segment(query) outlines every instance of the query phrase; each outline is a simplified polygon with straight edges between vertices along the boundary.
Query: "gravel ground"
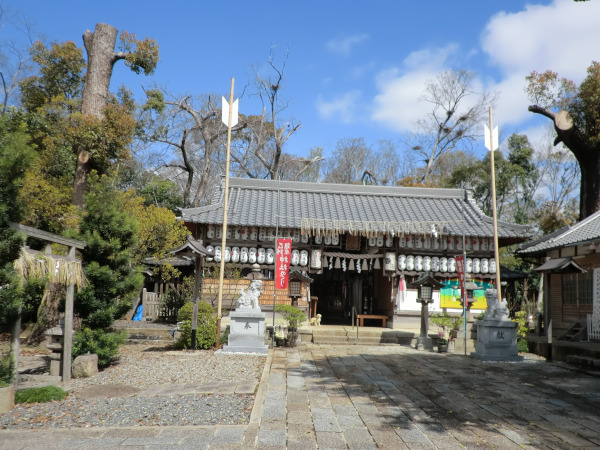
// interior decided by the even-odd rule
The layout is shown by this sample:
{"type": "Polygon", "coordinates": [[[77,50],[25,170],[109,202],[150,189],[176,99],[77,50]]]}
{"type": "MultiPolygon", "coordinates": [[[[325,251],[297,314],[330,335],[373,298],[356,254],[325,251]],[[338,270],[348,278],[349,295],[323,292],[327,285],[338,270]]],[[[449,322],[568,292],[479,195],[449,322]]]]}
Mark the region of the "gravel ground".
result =
{"type": "Polygon", "coordinates": [[[11,412],[0,415],[0,429],[19,429],[110,426],[191,425],[243,424],[248,423],[255,395],[192,394],[161,396],[143,396],[143,390],[153,386],[201,384],[209,382],[228,382],[246,380],[260,381],[266,358],[261,356],[224,354],[211,351],[175,351],[166,344],[128,344],[121,348],[118,363],[89,378],[74,379],[64,387],[70,395],[62,401],[38,404],[19,404],[11,412]],[[88,395],[91,390],[104,394],[97,396],[88,395]]]}

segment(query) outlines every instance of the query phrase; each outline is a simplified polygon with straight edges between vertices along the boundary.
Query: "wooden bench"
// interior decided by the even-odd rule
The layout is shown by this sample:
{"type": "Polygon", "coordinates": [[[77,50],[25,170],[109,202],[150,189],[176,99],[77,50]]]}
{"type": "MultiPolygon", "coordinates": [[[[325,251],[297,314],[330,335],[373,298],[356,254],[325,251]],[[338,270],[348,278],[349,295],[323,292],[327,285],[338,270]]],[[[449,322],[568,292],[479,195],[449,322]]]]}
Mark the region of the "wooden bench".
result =
{"type": "Polygon", "coordinates": [[[388,321],[388,316],[386,315],[363,314],[357,314],[357,318],[359,323],[359,326],[364,326],[364,319],[377,319],[381,320],[382,324],[382,327],[386,328],[387,319],[388,321]]]}

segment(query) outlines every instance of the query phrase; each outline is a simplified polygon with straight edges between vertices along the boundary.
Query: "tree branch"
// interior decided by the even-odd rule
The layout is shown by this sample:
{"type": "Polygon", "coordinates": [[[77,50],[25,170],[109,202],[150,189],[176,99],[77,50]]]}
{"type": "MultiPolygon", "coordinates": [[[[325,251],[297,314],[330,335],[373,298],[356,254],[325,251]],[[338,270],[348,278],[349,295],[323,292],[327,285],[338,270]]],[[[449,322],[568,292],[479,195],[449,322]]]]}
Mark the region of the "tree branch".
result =
{"type": "Polygon", "coordinates": [[[540,114],[550,119],[554,122],[555,118],[555,113],[554,113],[550,110],[546,108],[541,107],[537,105],[531,105],[528,107],[528,111],[535,113],[540,114]]]}

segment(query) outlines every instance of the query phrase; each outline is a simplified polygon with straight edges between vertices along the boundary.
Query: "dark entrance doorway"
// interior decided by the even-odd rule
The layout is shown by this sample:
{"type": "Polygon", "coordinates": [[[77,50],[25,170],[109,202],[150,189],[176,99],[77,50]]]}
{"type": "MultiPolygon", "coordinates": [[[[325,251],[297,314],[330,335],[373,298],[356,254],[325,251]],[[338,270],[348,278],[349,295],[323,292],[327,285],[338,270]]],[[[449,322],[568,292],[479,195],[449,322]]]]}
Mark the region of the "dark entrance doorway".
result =
{"type": "Polygon", "coordinates": [[[314,280],[311,286],[311,294],[318,297],[317,313],[322,315],[321,323],[333,325],[350,325],[352,320],[352,310],[354,306],[356,314],[370,314],[374,304],[375,288],[374,284],[375,280],[374,271],[345,271],[341,269],[323,270],[321,275],[311,274],[314,280]]]}

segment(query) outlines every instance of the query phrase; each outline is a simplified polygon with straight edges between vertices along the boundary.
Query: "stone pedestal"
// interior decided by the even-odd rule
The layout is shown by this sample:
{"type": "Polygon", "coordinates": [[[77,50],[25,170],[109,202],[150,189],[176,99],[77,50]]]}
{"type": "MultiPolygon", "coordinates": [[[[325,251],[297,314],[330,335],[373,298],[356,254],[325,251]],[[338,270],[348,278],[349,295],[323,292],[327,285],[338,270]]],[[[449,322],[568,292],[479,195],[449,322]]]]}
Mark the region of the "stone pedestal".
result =
{"type": "Polygon", "coordinates": [[[477,339],[475,347],[476,351],[470,355],[484,361],[520,361],[524,358],[518,355],[517,337],[517,330],[518,324],[509,320],[485,319],[476,321],[477,331],[477,339]]]}
{"type": "Polygon", "coordinates": [[[236,353],[251,353],[268,354],[268,346],[264,344],[265,338],[265,313],[261,312],[260,309],[242,308],[238,308],[230,313],[230,333],[228,339],[228,344],[223,347],[223,352],[236,353]]]}
{"type": "Polygon", "coordinates": [[[50,375],[55,376],[63,376],[62,370],[64,335],[64,326],[62,323],[44,332],[46,335],[50,336],[50,342],[46,346],[52,352],[50,356],[50,375]]]}
{"type": "Polygon", "coordinates": [[[496,289],[488,289],[486,292],[486,299],[488,303],[488,308],[483,320],[478,320],[475,324],[477,328],[477,339],[475,347],[475,352],[470,355],[482,361],[522,361],[523,357],[518,355],[517,336],[517,331],[518,323],[510,320],[507,316],[508,311],[505,305],[498,302],[496,289]]]}

